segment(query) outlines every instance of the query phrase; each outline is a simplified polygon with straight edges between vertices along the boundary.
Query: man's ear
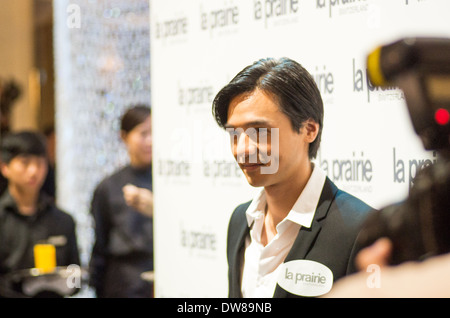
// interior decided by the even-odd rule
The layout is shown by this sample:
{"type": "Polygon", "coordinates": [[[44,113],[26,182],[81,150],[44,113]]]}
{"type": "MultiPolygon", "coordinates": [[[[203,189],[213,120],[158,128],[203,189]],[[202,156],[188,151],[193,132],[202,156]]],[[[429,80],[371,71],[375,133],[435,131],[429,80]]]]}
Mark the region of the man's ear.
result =
{"type": "Polygon", "coordinates": [[[8,179],[9,173],[9,168],[7,164],[2,162],[0,162],[0,169],[1,173],[4,177],[8,179]]]}
{"type": "Polygon", "coordinates": [[[120,136],[123,142],[127,142],[126,141],[127,134],[126,131],[122,130],[120,130],[120,136]]]}
{"type": "Polygon", "coordinates": [[[319,132],[320,126],[318,123],[311,119],[307,119],[303,125],[304,130],[305,128],[305,137],[307,142],[312,143],[316,138],[319,132]]]}

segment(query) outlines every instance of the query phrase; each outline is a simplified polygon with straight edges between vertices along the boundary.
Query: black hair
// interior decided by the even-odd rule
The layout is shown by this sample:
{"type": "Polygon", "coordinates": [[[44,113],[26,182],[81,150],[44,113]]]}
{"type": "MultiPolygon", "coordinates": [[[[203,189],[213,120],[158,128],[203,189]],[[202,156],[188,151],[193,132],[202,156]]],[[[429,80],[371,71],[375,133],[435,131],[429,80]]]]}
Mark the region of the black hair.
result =
{"type": "Polygon", "coordinates": [[[27,131],[21,131],[23,132],[9,133],[2,138],[1,147],[1,158],[2,162],[8,164],[11,160],[17,156],[22,155],[33,155],[43,157],[47,157],[47,152],[45,139],[43,135],[37,132],[27,131]]]}
{"type": "Polygon", "coordinates": [[[219,92],[213,100],[212,111],[217,123],[220,127],[224,127],[227,121],[229,104],[234,97],[246,93],[251,93],[257,88],[270,93],[274,96],[278,105],[283,113],[289,117],[293,130],[299,132],[303,124],[306,120],[311,119],[319,124],[319,131],[317,137],[309,146],[309,159],[315,158],[320,144],[323,125],[323,104],[321,96],[313,77],[299,63],[288,58],[275,59],[271,58],[261,59],[246,67],[241,71],[224,87],[219,92]]]}
{"type": "Polygon", "coordinates": [[[141,104],[139,104],[128,109],[123,115],[121,119],[121,130],[126,132],[127,133],[128,133],[132,130],[138,125],[144,122],[151,114],[151,110],[149,106],[141,104]]]}

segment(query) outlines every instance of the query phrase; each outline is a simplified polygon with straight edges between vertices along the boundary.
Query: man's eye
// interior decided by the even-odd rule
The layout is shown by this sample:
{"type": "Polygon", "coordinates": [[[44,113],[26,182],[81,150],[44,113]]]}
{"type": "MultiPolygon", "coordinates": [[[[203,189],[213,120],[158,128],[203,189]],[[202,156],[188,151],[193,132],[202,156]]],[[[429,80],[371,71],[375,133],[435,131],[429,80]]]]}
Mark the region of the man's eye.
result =
{"type": "Polygon", "coordinates": [[[230,137],[238,137],[240,134],[240,132],[234,129],[227,129],[227,131],[230,137]]]}
{"type": "Polygon", "coordinates": [[[265,128],[261,128],[257,130],[258,132],[258,136],[264,136],[268,134],[268,130],[265,128]]]}

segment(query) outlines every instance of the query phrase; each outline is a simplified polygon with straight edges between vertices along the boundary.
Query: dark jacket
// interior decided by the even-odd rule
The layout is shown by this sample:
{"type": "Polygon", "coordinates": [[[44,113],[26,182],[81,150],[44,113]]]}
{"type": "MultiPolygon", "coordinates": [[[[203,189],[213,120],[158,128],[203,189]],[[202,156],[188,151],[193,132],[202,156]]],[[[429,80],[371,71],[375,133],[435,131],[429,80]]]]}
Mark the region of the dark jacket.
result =
{"type": "Polygon", "coordinates": [[[44,194],[40,195],[36,214],[32,216],[24,216],[19,213],[15,202],[7,189],[0,198],[0,274],[5,274],[16,270],[25,269],[29,269],[34,267],[34,257],[33,248],[35,244],[46,242],[48,239],[55,240],[61,244],[56,244],[56,254],[57,266],[67,266],[73,264],[80,265],[75,226],[72,216],[58,209],[53,203],[52,199],[44,194]]]}
{"type": "MultiPolygon", "coordinates": [[[[362,201],[343,191],[339,190],[329,178],[326,179],[310,229],[302,226],[293,245],[284,262],[301,259],[312,260],[327,266],[333,273],[334,281],[350,273],[355,272],[354,259],[359,247],[355,243],[361,224],[367,215],[372,209],[362,201]]],[[[246,217],[246,211],[251,201],[237,207],[233,213],[229,223],[227,245],[227,254],[229,269],[229,297],[235,298],[242,297],[241,290],[241,264],[245,247],[245,239],[250,231],[246,217]]],[[[279,298],[292,297],[299,297],[283,289],[277,284],[275,289],[274,296],[279,298]]]]}
{"type": "MultiPolygon", "coordinates": [[[[34,244],[49,243],[55,245],[56,255],[56,266],[61,267],[72,265],[80,265],[74,220],[70,215],[58,209],[53,203],[53,199],[42,192],[39,198],[36,213],[30,217],[19,213],[16,203],[7,189],[0,198],[0,297],[63,297],[58,293],[44,288],[45,284],[37,289],[36,281],[30,286],[34,286],[33,290],[24,291],[23,284],[31,278],[27,273],[29,269],[34,268],[34,244]]],[[[79,288],[72,290],[72,294],[78,292],[79,288]]]]}
{"type": "Polygon", "coordinates": [[[143,170],[137,169],[127,166],[102,181],[95,190],[92,201],[91,211],[95,221],[95,230],[96,238],[90,262],[90,285],[95,288],[98,297],[150,297],[152,292],[152,286],[141,278],[141,273],[153,270],[153,220],[128,206],[124,200],[122,188],[129,183],[142,188],[152,189],[152,181],[151,168],[143,170]]]}

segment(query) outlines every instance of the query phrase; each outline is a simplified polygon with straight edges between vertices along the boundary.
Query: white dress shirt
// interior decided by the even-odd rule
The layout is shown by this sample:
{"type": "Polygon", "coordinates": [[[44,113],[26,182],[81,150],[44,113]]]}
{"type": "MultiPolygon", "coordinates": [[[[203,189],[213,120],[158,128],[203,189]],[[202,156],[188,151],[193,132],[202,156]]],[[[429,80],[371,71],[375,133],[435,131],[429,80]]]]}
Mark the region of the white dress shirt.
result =
{"type": "Polygon", "coordinates": [[[276,227],[277,233],[273,239],[265,246],[261,243],[262,226],[263,228],[266,203],[265,193],[264,189],[255,197],[246,212],[247,220],[250,228],[250,236],[246,238],[246,246],[242,271],[242,280],[241,289],[243,297],[258,298],[266,298],[273,297],[278,277],[278,270],[289,252],[297,236],[301,226],[310,228],[326,178],[325,172],[319,167],[313,165],[313,169],[312,174],[305,187],[289,213],[276,227]]]}

